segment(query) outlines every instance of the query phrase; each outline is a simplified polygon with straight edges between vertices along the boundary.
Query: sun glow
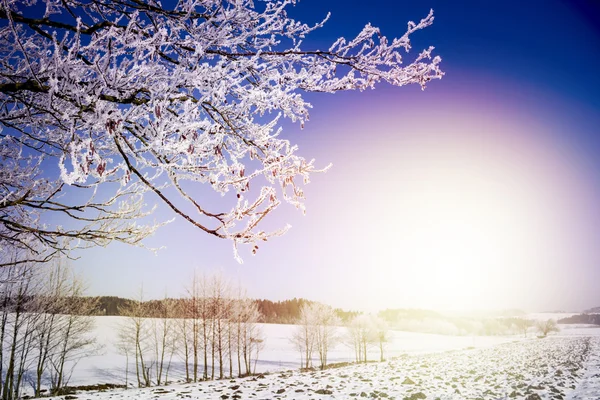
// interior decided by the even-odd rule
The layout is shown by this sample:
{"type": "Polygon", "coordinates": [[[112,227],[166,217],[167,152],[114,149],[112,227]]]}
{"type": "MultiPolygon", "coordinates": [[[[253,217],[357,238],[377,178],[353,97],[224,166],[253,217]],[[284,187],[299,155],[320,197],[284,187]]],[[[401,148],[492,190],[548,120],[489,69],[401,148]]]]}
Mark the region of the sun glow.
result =
{"type": "Polygon", "coordinates": [[[399,242],[403,242],[401,258],[407,268],[414,270],[421,284],[423,306],[431,307],[463,308],[471,306],[487,292],[491,295],[496,291],[493,275],[503,270],[503,264],[509,261],[505,254],[510,253],[512,259],[526,260],[527,255],[519,246],[519,238],[523,233],[523,226],[519,227],[519,214],[525,213],[514,205],[503,204],[501,193],[487,194],[481,186],[464,177],[454,178],[451,173],[446,172],[430,179],[437,189],[431,191],[418,186],[411,188],[413,196],[398,205],[407,211],[397,222],[400,226],[399,242]]]}
{"type": "Polygon", "coordinates": [[[486,172],[456,170],[447,165],[425,172],[409,186],[405,186],[397,202],[388,205],[398,210],[394,221],[397,231],[398,256],[400,263],[398,271],[411,270],[417,279],[422,296],[420,302],[424,307],[465,308],[478,306],[481,301],[490,302],[489,296],[497,296],[505,274],[511,270],[511,264],[523,265],[531,256],[522,244],[532,232],[531,220],[536,218],[527,206],[526,193],[518,191],[514,193],[483,178],[486,172]]]}
{"type": "Polygon", "coordinates": [[[361,235],[362,241],[354,250],[355,260],[369,259],[368,273],[358,285],[369,289],[372,306],[412,307],[454,310],[496,309],[520,306],[522,300],[531,300],[556,280],[551,267],[562,262],[560,250],[569,240],[561,225],[565,209],[564,201],[573,182],[568,166],[553,142],[541,140],[537,143],[523,143],[534,139],[520,137],[522,129],[543,128],[512,121],[508,123],[488,121],[493,130],[482,131],[483,122],[472,119],[468,122],[454,118],[453,131],[446,125],[424,131],[416,129],[380,154],[379,179],[372,181],[354,207],[359,209],[367,204],[378,212],[351,222],[359,226],[366,226],[375,235],[361,235]],[[385,197],[377,198],[367,197],[373,193],[386,193],[385,197]]]}

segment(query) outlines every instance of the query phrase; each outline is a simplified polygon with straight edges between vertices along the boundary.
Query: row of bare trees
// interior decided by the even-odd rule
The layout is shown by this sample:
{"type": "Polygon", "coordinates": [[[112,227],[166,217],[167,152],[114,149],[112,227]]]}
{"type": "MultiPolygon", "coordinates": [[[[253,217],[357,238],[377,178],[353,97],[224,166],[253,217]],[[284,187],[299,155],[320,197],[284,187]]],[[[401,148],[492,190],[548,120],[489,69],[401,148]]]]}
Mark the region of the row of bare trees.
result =
{"type": "Polygon", "coordinates": [[[317,303],[304,303],[301,309],[299,318],[296,323],[296,328],[291,337],[291,341],[300,353],[301,359],[301,368],[313,368],[313,357],[316,352],[320,363],[319,368],[323,369],[327,367],[329,350],[338,344],[342,343],[354,350],[356,362],[367,362],[367,350],[374,345],[378,346],[380,353],[380,360],[384,361],[385,344],[389,341],[389,333],[387,323],[381,318],[368,315],[358,315],[343,329],[342,324],[332,307],[317,303]]]}
{"type": "Polygon", "coordinates": [[[379,317],[370,315],[358,315],[348,324],[345,340],[345,344],[354,350],[356,363],[362,362],[366,363],[368,359],[368,349],[374,346],[378,348],[380,355],[380,362],[385,360],[384,352],[386,344],[390,341],[389,329],[386,321],[379,317]]]}
{"type": "Polygon", "coordinates": [[[93,327],[93,320],[90,316],[96,307],[95,300],[83,297],[84,288],[81,282],[63,262],[56,260],[52,265],[30,264],[26,263],[0,268],[0,299],[1,303],[0,318],[0,395],[3,400],[20,398],[23,388],[31,388],[37,397],[46,389],[50,389],[51,393],[59,393],[68,383],[72,370],[81,358],[98,350],[95,339],[91,334],[93,327]]]}
{"type": "Polygon", "coordinates": [[[120,329],[118,348],[126,359],[126,376],[128,376],[130,357],[135,366],[135,379],[139,387],[166,384],[173,361],[178,358],[183,364],[185,378],[187,382],[246,375],[255,372],[259,354],[263,346],[264,339],[262,331],[258,323],[262,319],[256,302],[246,297],[242,289],[234,286],[219,274],[205,275],[195,274],[186,290],[186,298],[175,300],[167,298],[160,302],[144,303],[142,289],[134,302],[119,311],[126,319],[120,329]]]}

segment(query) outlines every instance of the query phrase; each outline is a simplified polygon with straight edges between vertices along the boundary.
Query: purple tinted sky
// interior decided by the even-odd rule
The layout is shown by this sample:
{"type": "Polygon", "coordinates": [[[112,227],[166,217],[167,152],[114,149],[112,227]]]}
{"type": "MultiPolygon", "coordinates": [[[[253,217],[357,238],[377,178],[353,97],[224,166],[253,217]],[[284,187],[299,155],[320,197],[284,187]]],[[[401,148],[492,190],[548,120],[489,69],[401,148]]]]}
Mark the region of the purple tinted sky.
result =
{"type": "MultiPolygon", "coordinates": [[[[362,5],[353,2],[302,0],[290,13],[308,23],[319,20],[330,10],[331,20],[304,42],[310,47],[325,48],[339,36],[352,37],[369,21],[389,37],[403,35],[408,20],[419,20],[433,7],[436,19],[434,25],[412,36],[414,52],[433,44],[443,59],[444,80],[432,82],[424,93],[417,87],[394,88],[382,86],[373,91],[309,96],[314,108],[305,130],[286,124],[284,133],[300,147],[300,153],[324,165],[332,161],[335,167],[326,174],[313,176],[313,182],[305,188],[307,209],[306,217],[287,206],[280,209],[274,219],[294,226],[288,234],[262,246],[256,257],[243,252],[244,265],[234,262],[230,243],[201,234],[183,221],[174,221],[147,241],[150,246],[167,246],[155,256],[145,250],[116,244],[83,252],[74,264],[90,284],[90,293],[132,297],[143,283],[147,297],[178,296],[195,269],[206,272],[219,269],[245,284],[251,296],[278,300],[300,296],[347,308],[444,307],[447,290],[441,288],[457,275],[451,270],[420,270],[413,234],[429,222],[435,231],[437,209],[452,210],[447,203],[457,201],[455,219],[469,221],[481,211],[481,235],[489,234],[481,244],[473,244],[473,255],[482,247],[488,252],[471,261],[469,273],[483,279],[479,289],[466,285],[457,306],[518,307],[532,310],[555,309],[580,309],[600,305],[596,282],[600,282],[600,80],[600,8],[592,1],[432,1],[412,2],[372,0],[362,5]],[[416,207],[430,217],[414,217],[416,207]],[[432,300],[423,300],[423,296],[440,294],[432,300]]],[[[431,252],[468,249],[468,243],[438,247],[432,236],[431,252]]],[[[170,219],[171,215],[159,207],[158,220],[170,219]]],[[[472,236],[458,235],[458,239],[478,238],[476,229],[472,236]]],[[[452,232],[436,239],[447,241],[454,236],[452,232]]]]}

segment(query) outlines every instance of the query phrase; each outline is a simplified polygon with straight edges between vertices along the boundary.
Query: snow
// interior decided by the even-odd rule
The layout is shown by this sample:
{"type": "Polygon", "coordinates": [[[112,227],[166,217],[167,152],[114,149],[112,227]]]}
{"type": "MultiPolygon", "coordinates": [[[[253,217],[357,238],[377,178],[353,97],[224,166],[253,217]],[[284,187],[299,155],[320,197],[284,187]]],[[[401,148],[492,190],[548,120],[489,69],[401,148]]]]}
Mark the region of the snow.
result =
{"type": "MultiPolygon", "coordinates": [[[[600,327],[584,326],[561,326],[561,332],[543,339],[507,337],[452,337],[404,332],[393,332],[387,355],[391,361],[350,366],[322,371],[298,372],[298,356],[287,339],[294,327],[290,325],[263,325],[267,343],[257,370],[272,372],[254,377],[203,382],[193,384],[181,383],[160,387],[77,394],[78,399],[181,399],[277,399],[361,398],[430,399],[450,400],[459,399],[537,399],[600,400],[600,327]]],[[[83,360],[72,378],[78,380],[110,378],[119,383],[119,356],[107,346],[105,354],[83,360]],[[98,371],[106,371],[103,377],[98,371]]],[[[114,339],[114,324],[119,324],[119,317],[99,317],[97,330],[107,345],[114,339]]],[[[333,352],[332,362],[351,359],[352,354],[342,346],[337,346],[333,352]]],[[[373,352],[370,359],[377,359],[377,352],[373,352]]]]}
{"type": "MultiPolygon", "coordinates": [[[[561,325],[561,332],[544,339],[512,337],[450,336],[409,332],[392,331],[385,355],[391,361],[304,373],[299,372],[300,356],[289,341],[294,325],[262,324],[266,347],[261,353],[256,369],[265,376],[190,384],[176,383],[160,388],[131,389],[92,393],[79,393],[77,397],[104,400],[115,398],[128,399],[162,398],[232,399],[239,398],[339,398],[360,397],[362,393],[371,398],[419,398],[421,392],[429,398],[450,399],[486,399],[523,398],[537,392],[541,399],[561,398],[579,400],[600,398],[600,327],[584,325],[561,325]]],[[[118,327],[125,319],[119,317],[96,317],[95,333],[103,346],[102,354],[82,359],[74,370],[69,385],[105,383],[124,383],[125,357],[118,353],[115,346],[118,327]]],[[[329,359],[331,363],[353,361],[353,352],[340,343],[332,349],[329,359]]],[[[172,380],[182,380],[183,362],[175,359],[170,376],[172,380]]],[[[379,357],[378,349],[372,348],[368,358],[376,361],[379,357]]],[[[130,367],[129,384],[134,380],[130,367]]]]}
{"type": "MultiPolygon", "coordinates": [[[[125,380],[125,368],[126,360],[125,356],[119,353],[115,345],[117,341],[119,326],[126,322],[124,317],[95,316],[96,324],[95,331],[91,334],[99,339],[102,349],[98,355],[90,356],[83,359],[76,365],[68,385],[84,385],[100,383],[110,383],[123,384],[125,380]]],[[[391,331],[391,339],[385,350],[386,358],[410,354],[424,354],[434,352],[473,348],[488,347],[503,343],[521,339],[516,337],[454,336],[409,332],[391,331]]],[[[261,351],[257,365],[256,371],[261,373],[275,371],[283,369],[300,369],[300,355],[289,340],[295,327],[294,325],[260,324],[265,336],[265,348],[261,351]]],[[[332,348],[328,358],[330,363],[354,361],[354,351],[341,343],[332,348]]],[[[182,379],[184,375],[184,365],[175,355],[169,375],[171,379],[182,379]]],[[[380,356],[378,348],[372,348],[369,353],[369,360],[378,360],[380,356]]],[[[130,358],[129,377],[130,382],[135,378],[131,373],[135,367],[130,358]]],[[[340,336],[345,328],[340,328],[340,336]]]]}
{"type": "Polygon", "coordinates": [[[37,25],[27,18],[38,18],[39,10],[35,1],[3,0],[3,12],[23,17],[17,23],[10,17],[0,25],[0,60],[11,69],[0,77],[0,83],[10,85],[15,94],[0,93],[3,107],[0,120],[9,129],[0,142],[0,153],[10,156],[2,161],[3,183],[0,187],[0,199],[5,199],[1,224],[0,247],[17,247],[25,252],[36,246],[62,252],[75,249],[69,246],[105,245],[114,240],[135,244],[152,235],[161,223],[136,224],[151,212],[141,199],[144,193],[160,192],[163,201],[205,233],[228,239],[233,243],[234,255],[239,262],[238,245],[250,245],[253,253],[269,238],[287,232],[287,223],[266,233],[263,218],[285,202],[304,211],[304,193],[299,181],[308,182],[311,174],[326,171],[298,153],[298,146],[279,135],[284,118],[303,127],[313,106],[305,99],[308,92],[332,93],[348,90],[364,90],[385,82],[398,87],[413,83],[424,88],[427,82],[442,78],[441,57],[432,55],[433,47],[426,47],[409,61],[410,35],[433,24],[433,11],[416,23],[411,22],[402,36],[390,40],[369,24],[353,39],[339,38],[323,56],[304,46],[303,39],[327,21],[311,25],[289,18],[286,12],[297,0],[272,1],[255,8],[253,1],[226,2],[232,6],[224,7],[220,1],[172,1],[164,13],[159,2],[140,13],[138,2],[119,2],[120,7],[107,7],[103,2],[45,1],[51,10],[45,13],[54,35],[39,35],[37,25]],[[63,184],[77,184],[77,196],[71,196],[68,203],[58,199],[64,192],[63,184]],[[217,203],[207,200],[206,187],[224,197],[217,203]],[[41,218],[44,212],[56,211],[62,218],[41,218]],[[175,205],[190,202],[197,214],[175,205]],[[93,31],[76,28],[94,20],[93,31]],[[70,239],[58,249],[56,238],[70,239]],[[51,171],[43,168],[48,162],[59,166],[51,171]],[[210,14],[210,19],[196,18],[196,14],[210,14]],[[48,103],[61,112],[47,111],[48,103]],[[96,190],[112,198],[96,196],[96,190]],[[91,222],[84,229],[83,220],[91,222]]]}
{"type": "Polygon", "coordinates": [[[589,358],[586,361],[586,366],[584,374],[577,386],[570,394],[568,397],[573,400],[578,399],[596,399],[600,398],[600,342],[597,340],[592,343],[592,347],[589,358]]]}

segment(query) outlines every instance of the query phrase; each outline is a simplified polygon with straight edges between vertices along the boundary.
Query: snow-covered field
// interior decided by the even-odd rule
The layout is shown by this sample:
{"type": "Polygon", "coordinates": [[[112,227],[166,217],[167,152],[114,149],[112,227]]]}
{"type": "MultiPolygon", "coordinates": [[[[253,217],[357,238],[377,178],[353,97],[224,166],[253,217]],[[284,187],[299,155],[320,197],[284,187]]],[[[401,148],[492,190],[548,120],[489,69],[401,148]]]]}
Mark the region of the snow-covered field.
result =
{"type": "MultiPolygon", "coordinates": [[[[291,326],[265,325],[266,334],[269,339],[268,350],[264,352],[265,361],[260,364],[262,370],[269,369],[275,372],[254,377],[189,384],[174,384],[160,388],[134,389],[92,393],[82,393],[75,395],[80,399],[208,399],[306,399],[333,398],[340,399],[355,398],[428,399],[452,400],[457,399],[577,399],[600,400],[600,327],[564,326],[560,333],[543,339],[531,338],[516,341],[494,338],[457,338],[396,332],[389,353],[403,354],[390,361],[303,373],[291,368],[296,367],[295,355],[287,341],[286,334],[291,330],[291,326]]],[[[336,361],[349,356],[345,350],[336,349],[336,361]]],[[[115,359],[106,355],[95,360],[115,359]]],[[[108,327],[103,323],[100,329],[108,327]]]]}
{"type": "MultiPolygon", "coordinates": [[[[96,317],[96,327],[93,335],[98,338],[102,348],[101,352],[97,355],[84,358],[77,364],[69,381],[69,385],[85,385],[101,383],[125,384],[125,368],[126,360],[125,356],[119,353],[115,345],[117,341],[119,326],[125,322],[123,317],[96,317]]],[[[391,331],[391,339],[384,354],[388,358],[409,354],[420,354],[469,348],[487,347],[520,339],[516,337],[454,336],[408,332],[391,331]]],[[[271,372],[284,369],[300,369],[300,355],[290,341],[294,329],[294,325],[261,324],[265,339],[265,348],[261,351],[255,372],[271,372]]],[[[332,348],[328,357],[329,363],[335,363],[354,360],[353,351],[341,343],[332,348]]],[[[171,381],[184,378],[184,363],[174,356],[169,376],[171,381]]],[[[369,360],[379,360],[379,349],[373,348],[369,354],[369,360]]],[[[134,379],[132,372],[134,368],[130,356],[129,383],[134,379]]],[[[315,364],[319,363],[315,358],[315,364]]]]}
{"type": "MultiPolygon", "coordinates": [[[[299,356],[288,340],[294,327],[290,325],[263,325],[267,346],[261,355],[257,370],[265,374],[254,377],[188,384],[180,383],[158,388],[118,390],[103,392],[77,393],[76,398],[105,400],[114,399],[275,399],[361,398],[420,399],[528,399],[574,399],[600,400],[600,327],[576,325],[561,326],[561,332],[544,339],[509,337],[458,337],[393,331],[386,355],[391,361],[304,373],[298,372],[299,356]]],[[[110,382],[123,384],[125,358],[118,354],[113,346],[120,317],[98,317],[97,332],[105,346],[103,354],[82,360],[75,370],[70,383],[74,385],[110,382]]],[[[332,350],[330,362],[352,361],[353,353],[341,344],[332,350]]],[[[378,352],[374,350],[369,359],[378,360],[378,352]]]]}

